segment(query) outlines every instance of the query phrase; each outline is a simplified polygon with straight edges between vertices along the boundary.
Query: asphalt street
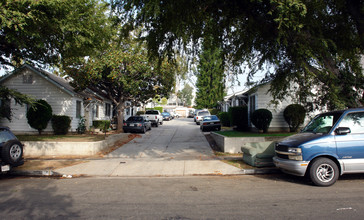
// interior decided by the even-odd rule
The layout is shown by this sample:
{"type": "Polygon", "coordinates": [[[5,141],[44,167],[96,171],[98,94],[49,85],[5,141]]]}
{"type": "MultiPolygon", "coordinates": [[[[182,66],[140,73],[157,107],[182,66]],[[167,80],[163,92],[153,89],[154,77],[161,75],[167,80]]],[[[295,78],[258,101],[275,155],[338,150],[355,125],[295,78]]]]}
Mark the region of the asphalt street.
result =
{"type": "Polygon", "coordinates": [[[347,176],[340,180],[333,186],[326,188],[311,186],[304,179],[281,174],[273,175],[214,176],[208,177],[163,177],[153,178],[145,177],[141,178],[107,177],[62,179],[40,178],[30,178],[0,179],[0,219],[362,219],[364,215],[364,181],[362,175],[347,176]]]}

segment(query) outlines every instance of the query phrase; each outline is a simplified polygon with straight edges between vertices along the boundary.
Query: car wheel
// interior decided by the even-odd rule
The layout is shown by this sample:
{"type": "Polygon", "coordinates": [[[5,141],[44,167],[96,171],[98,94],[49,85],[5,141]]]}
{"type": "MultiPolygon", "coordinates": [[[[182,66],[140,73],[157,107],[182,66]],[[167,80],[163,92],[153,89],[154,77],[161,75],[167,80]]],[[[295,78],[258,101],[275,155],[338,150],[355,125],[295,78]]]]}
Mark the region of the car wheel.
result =
{"type": "Polygon", "coordinates": [[[157,121],[158,122],[154,125],[157,127],[159,126],[159,122],[157,121]]]}
{"type": "Polygon", "coordinates": [[[1,156],[3,161],[11,165],[15,165],[19,162],[21,161],[23,154],[23,145],[17,140],[11,140],[2,147],[1,156]]]}
{"type": "Polygon", "coordinates": [[[330,159],[326,158],[319,158],[315,160],[314,160],[312,165],[310,167],[309,173],[311,181],[316,185],[319,186],[330,186],[334,184],[338,178],[339,176],[339,171],[338,167],[336,163],[330,159]]]}
{"type": "Polygon", "coordinates": [[[145,134],[146,130],[146,129],[145,125],[142,130],[142,133],[145,134]]]}
{"type": "Polygon", "coordinates": [[[163,121],[162,122],[161,120],[160,125],[163,125],[163,121]]]}

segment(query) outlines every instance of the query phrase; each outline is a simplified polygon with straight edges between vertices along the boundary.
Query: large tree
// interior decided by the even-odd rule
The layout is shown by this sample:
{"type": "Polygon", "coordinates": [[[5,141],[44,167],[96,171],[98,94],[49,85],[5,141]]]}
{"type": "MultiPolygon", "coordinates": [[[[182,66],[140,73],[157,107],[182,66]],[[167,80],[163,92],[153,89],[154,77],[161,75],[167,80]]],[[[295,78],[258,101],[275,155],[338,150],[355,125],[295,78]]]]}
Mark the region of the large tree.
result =
{"type": "Polygon", "coordinates": [[[218,101],[222,101],[224,94],[225,85],[224,78],[224,61],[221,50],[219,48],[215,48],[209,44],[207,46],[206,43],[200,56],[199,63],[197,67],[197,80],[196,85],[197,89],[196,94],[196,99],[195,101],[197,108],[212,108],[217,107],[218,101]]]}
{"type": "Polygon", "coordinates": [[[30,62],[34,64],[52,65],[61,66],[62,63],[69,58],[75,59],[79,57],[90,56],[107,44],[110,33],[106,12],[107,8],[107,4],[97,0],[0,0],[0,67],[6,68],[16,66],[26,62],[30,62]]]}
{"type": "Polygon", "coordinates": [[[120,44],[115,42],[111,44],[109,49],[95,57],[91,57],[83,63],[66,68],[66,72],[73,78],[73,84],[76,88],[83,89],[87,87],[95,91],[102,93],[113,102],[117,111],[118,131],[122,131],[123,121],[123,115],[126,101],[130,101],[134,104],[141,102],[145,102],[157,95],[164,96],[168,96],[175,83],[175,66],[165,60],[161,61],[149,59],[146,49],[140,44],[130,41],[125,40],[120,44]]]}
{"type": "Polygon", "coordinates": [[[132,24],[126,27],[143,27],[146,31],[143,36],[148,42],[150,52],[159,56],[169,55],[175,50],[176,46],[184,47],[187,52],[191,45],[195,45],[194,50],[200,50],[199,42],[201,38],[212,38],[223,45],[223,51],[237,63],[242,62],[249,63],[251,71],[247,78],[251,79],[256,71],[266,69],[266,81],[272,81],[271,91],[275,98],[283,98],[291,94],[300,101],[313,103],[317,106],[327,106],[331,109],[363,105],[364,76],[359,60],[364,51],[364,0],[249,0],[245,1],[235,0],[228,0],[224,1],[216,0],[189,1],[185,0],[176,1],[141,0],[114,1],[114,7],[126,17],[128,22],[132,24]],[[297,88],[291,85],[300,85],[297,88]]]}
{"type": "Polygon", "coordinates": [[[192,105],[193,93],[192,95],[193,91],[193,86],[192,88],[189,84],[185,84],[184,88],[180,91],[177,93],[177,97],[183,102],[184,106],[190,106],[192,105]]]}

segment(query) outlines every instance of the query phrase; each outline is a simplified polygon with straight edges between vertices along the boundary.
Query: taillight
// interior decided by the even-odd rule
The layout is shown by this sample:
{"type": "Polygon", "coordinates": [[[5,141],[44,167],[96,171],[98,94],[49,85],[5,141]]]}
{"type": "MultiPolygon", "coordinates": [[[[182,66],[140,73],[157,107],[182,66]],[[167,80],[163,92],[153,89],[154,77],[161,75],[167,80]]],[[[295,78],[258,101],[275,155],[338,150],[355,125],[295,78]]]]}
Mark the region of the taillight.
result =
{"type": "Polygon", "coordinates": [[[127,126],[127,123],[123,123],[124,126],[127,126]]]}
{"type": "Polygon", "coordinates": [[[209,123],[203,123],[203,125],[207,125],[209,123]]]}
{"type": "Polygon", "coordinates": [[[155,116],[155,119],[157,119],[157,116],[155,116]]]}
{"type": "Polygon", "coordinates": [[[138,127],[142,127],[142,124],[138,123],[137,125],[138,127]]]}

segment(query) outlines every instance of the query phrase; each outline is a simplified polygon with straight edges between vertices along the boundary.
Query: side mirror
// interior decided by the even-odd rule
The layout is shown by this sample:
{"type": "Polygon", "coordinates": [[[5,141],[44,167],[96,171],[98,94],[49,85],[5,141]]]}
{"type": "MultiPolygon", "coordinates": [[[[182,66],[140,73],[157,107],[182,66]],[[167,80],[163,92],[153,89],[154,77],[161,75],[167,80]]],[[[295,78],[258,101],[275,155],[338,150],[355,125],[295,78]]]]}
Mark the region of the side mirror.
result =
{"type": "Polygon", "coordinates": [[[335,132],[337,135],[345,135],[351,133],[351,131],[349,127],[340,127],[336,129],[335,132]]]}

